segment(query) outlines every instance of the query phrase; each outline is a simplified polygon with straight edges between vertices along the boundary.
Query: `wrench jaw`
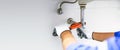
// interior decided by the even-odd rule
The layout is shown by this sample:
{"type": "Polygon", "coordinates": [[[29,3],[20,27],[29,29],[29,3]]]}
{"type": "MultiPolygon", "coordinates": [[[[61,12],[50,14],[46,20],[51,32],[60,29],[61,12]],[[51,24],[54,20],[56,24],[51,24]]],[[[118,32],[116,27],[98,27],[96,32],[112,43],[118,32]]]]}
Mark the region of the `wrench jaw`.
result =
{"type": "Polygon", "coordinates": [[[77,28],[76,32],[77,30],[77,35],[82,39],[83,38],[88,39],[88,38],[84,32],[79,28],[77,28]]]}
{"type": "Polygon", "coordinates": [[[80,37],[81,40],[82,38],[88,39],[88,37],[86,35],[84,31],[84,30],[82,30],[82,23],[81,22],[75,22],[72,18],[70,18],[67,21],[68,24],[71,24],[70,28],[71,30],[73,29],[76,29],[78,37],[80,37]],[[71,29],[71,28],[73,28],[71,29]],[[77,29],[76,28],[77,28],[77,29]]]}

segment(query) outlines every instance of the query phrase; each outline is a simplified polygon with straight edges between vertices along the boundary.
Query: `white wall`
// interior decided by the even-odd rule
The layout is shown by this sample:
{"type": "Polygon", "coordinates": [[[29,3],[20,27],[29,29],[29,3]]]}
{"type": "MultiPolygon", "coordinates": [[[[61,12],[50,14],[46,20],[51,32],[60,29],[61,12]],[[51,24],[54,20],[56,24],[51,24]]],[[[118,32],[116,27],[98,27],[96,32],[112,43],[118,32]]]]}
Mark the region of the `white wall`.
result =
{"type": "MultiPolygon", "coordinates": [[[[60,39],[58,37],[54,37],[53,38],[52,33],[54,26],[65,22],[67,18],[71,17],[75,19],[77,21],[79,21],[79,7],[77,3],[72,5],[66,4],[63,7],[64,14],[62,15],[57,15],[56,10],[58,6],[57,6],[60,1],[58,0],[0,0],[0,50],[62,50],[62,47],[60,39]]],[[[88,4],[88,6],[86,10],[86,19],[88,27],[89,28],[92,30],[97,31],[118,31],[120,28],[119,20],[120,16],[119,18],[120,11],[119,13],[120,7],[119,2],[115,1],[96,1],[88,4]],[[103,5],[104,4],[106,5],[103,5]]]]}

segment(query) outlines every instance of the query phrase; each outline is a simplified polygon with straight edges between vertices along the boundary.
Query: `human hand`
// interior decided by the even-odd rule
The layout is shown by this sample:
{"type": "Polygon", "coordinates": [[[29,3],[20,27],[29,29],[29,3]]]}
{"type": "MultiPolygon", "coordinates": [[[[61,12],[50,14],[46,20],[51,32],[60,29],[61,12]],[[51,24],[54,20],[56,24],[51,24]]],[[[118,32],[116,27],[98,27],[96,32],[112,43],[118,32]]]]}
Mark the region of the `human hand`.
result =
{"type": "Polygon", "coordinates": [[[60,36],[62,32],[64,32],[66,30],[70,30],[69,27],[70,25],[65,23],[65,24],[60,25],[56,26],[55,25],[54,32],[53,32],[56,36],[60,36]]]}

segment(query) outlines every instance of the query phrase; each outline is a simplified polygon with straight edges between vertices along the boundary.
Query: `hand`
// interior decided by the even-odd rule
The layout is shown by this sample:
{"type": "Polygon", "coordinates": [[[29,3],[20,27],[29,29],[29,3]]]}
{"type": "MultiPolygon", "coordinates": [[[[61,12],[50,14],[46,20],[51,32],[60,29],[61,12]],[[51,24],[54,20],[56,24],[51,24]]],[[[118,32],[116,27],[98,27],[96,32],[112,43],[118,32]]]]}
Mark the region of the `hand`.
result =
{"type": "Polygon", "coordinates": [[[70,30],[69,27],[71,25],[66,24],[62,24],[62,25],[55,26],[55,31],[58,36],[60,36],[62,32],[64,32],[66,30],[70,30]]]}
{"type": "Polygon", "coordinates": [[[82,23],[80,22],[76,22],[72,24],[71,23],[70,29],[73,30],[71,29],[76,29],[78,33],[78,36],[82,38],[83,37],[88,39],[92,39],[92,35],[93,31],[87,27],[84,28],[86,29],[82,29],[82,23]]]}

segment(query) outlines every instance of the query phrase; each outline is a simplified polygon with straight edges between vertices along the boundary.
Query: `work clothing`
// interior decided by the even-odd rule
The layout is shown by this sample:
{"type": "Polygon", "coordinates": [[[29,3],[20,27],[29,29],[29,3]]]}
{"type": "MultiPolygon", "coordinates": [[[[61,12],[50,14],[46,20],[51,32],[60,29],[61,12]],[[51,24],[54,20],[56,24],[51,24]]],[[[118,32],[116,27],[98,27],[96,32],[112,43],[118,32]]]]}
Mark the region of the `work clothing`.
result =
{"type": "Polygon", "coordinates": [[[112,37],[108,39],[104,40],[106,41],[100,42],[93,40],[87,40],[89,39],[83,40],[85,39],[80,40],[80,42],[73,44],[72,44],[69,46],[68,46],[66,50],[120,50],[120,31],[114,33],[114,37],[112,37]]]}

